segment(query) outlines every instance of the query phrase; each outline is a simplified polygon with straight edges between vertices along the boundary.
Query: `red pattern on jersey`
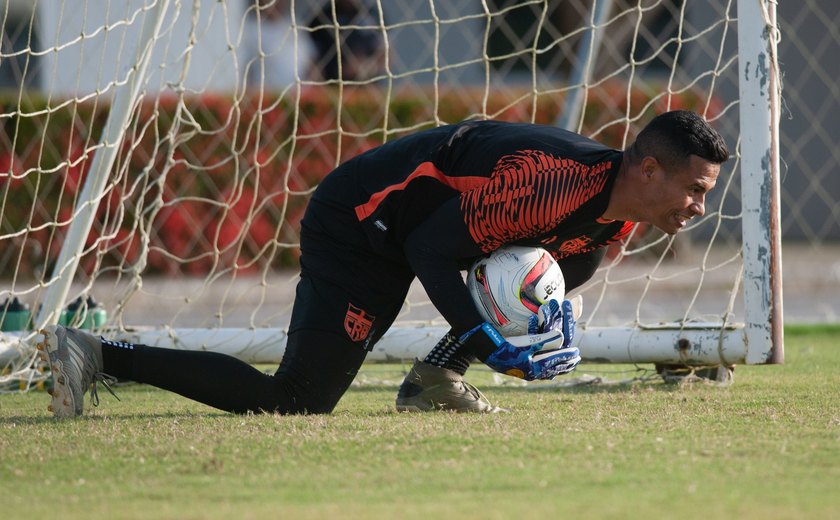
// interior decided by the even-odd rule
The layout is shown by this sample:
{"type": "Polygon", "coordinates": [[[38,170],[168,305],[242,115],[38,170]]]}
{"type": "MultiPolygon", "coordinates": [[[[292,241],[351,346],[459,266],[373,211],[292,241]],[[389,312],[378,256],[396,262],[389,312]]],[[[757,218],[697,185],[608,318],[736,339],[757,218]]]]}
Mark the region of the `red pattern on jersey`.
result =
{"type": "Polygon", "coordinates": [[[384,189],[371,195],[369,199],[366,203],[356,206],[355,211],[358,220],[361,221],[370,216],[387,196],[394,191],[404,190],[409,183],[418,178],[423,177],[430,177],[435,179],[444,184],[462,193],[488,181],[486,177],[466,176],[457,177],[455,176],[448,176],[437,168],[430,162],[423,162],[402,182],[397,184],[391,185],[384,189]]]}
{"type": "Polygon", "coordinates": [[[558,225],[571,213],[603,190],[608,178],[607,172],[611,167],[611,162],[588,166],[570,159],[557,157],[538,150],[528,150],[500,158],[489,181],[472,190],[461,194],[461,208],[471,236],[484,252],[490,252],[502,245],[518,239],[532,237],[545,233],[558,225]]]}
{"type": "Polygon", "coordinates": [[[636,225],[636,222],[625,221],[621,229],[606,243],[611,244],[623,240],[628,237],[633,230],[636,225]]]}

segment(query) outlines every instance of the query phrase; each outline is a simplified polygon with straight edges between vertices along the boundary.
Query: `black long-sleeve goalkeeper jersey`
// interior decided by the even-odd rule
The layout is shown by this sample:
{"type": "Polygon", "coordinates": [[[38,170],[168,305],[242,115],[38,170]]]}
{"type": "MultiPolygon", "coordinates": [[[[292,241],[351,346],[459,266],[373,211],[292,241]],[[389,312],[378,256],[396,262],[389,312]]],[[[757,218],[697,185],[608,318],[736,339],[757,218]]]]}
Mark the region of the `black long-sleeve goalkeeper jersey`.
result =
{"type": "Polygon", "coordinates": [[[347,162],[331,175],[347,176],[341,190],[319,189],[312,198],[328,204],[350,206],[368,238],[372,252],[408,262],[433,303],[458,334],[482,322],[459,273],[476,258],[508,243],[546,248],[562,265],[569,287],[577,286],[592,275],[604,252],[598,249],[628,236],[633,223],[602,220],[623,154],[587,138],[555,127],[488,121],[471,121],[424,131],[402,138],[369,151],[347,162]]]}

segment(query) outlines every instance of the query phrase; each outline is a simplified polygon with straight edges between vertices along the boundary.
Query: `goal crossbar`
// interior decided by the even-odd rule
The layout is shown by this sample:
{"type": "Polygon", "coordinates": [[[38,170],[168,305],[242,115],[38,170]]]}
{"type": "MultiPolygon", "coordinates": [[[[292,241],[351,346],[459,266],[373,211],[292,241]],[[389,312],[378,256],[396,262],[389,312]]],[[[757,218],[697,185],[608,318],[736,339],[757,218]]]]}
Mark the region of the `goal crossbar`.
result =
{"type": "MultiPolygon", "coordinates": [[[[770,359],[772,354],[765,349],[751,353],[743,325],[733,325],[722,328],[716,323],[664,323],[653,327],[587,327],[577,332],[574,344],[580,349],[583,361],[598,363],[652,363],[698,365],[732,365],[745,363],[749,359],[770,359]]],[[[152,327],[102,332],[114,340],[163,348],[207,351],[230,355],[248,363],[261,364],[277,364],[283,357],[287,336],[286,329],[276,328],[162,329],[152,327]]],[[[396,327],[387,332],[371,351],[366,360],[372,362],[393,362],[424,358],[434,345],[447,331],[445,327],[424,326],[420,327],[396,327]]],[[[0,333],[0,360],[25,349],[19,342],[26,340],[20,333],[0,333]]]]}

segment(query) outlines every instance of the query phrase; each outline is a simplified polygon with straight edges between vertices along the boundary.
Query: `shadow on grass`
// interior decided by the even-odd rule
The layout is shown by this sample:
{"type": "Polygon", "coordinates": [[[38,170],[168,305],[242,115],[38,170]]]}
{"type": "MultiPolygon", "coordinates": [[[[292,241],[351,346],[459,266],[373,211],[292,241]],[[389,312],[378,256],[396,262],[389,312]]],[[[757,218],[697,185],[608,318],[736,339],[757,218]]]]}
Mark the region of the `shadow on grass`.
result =
{"type": "Polygon", "coordinates": [[[55,425],[65,424],[71,422],[77,422],[94,423],[114,420],[143,419],[187,419],[204,418],[227,417],[238,417],[237,415],[225,412],[211,412],[205,413],[183,412],[163,412],[137,413],[133,412],[84,415],[80,417],[69,419],[59,419],[49,415],[41,416],[18,415],[5,417],[0,417],[0,424],[36,425],[57,424],[55,425]]]}
{"type": "Polygon", "coordinates": [[[361,393],[376,393],[380,392],[396,394],[400,384],[386,384],[372,383],[370,384],[366,384],[351,386],[348,390],[348,392],[361,393]]]}
{"type": "MultiPolygon", "coordinates": [[[[673,393],[681,391],[687,386],[723,386],[711,381],[699,381],[691,383],[668,383],[659,378],[649,378],[651,379],[626,382],[596,382],[571,385],[534,384],[526,385],[483,384],[475,381],[470,381],[482,391],[499,391],[519,393],[554,393],[577,394],[615,394],[650,390],[665,393],[673,393]]],[[[399,385],[373,383],[351,386],[348,392],[359,393],[392,393],[396,395],[399,385]]]]}
{"type": "Polygon", "coordinates": [[[507,392],[524,393],[535,394],[533,393],[540,393],[586,394],[590,395],[599,394],[615,394],[631,392],[645,391],[649,390],[666,393],[673,393],[681,390],[681,385],[677,384],[668,384],[661,381],[651,381],[647,382],[620,383],[600,384],[590,384],[570,386],[535,385],[531,386],[488,386],[487,390],[502,389],[507,392]]]}

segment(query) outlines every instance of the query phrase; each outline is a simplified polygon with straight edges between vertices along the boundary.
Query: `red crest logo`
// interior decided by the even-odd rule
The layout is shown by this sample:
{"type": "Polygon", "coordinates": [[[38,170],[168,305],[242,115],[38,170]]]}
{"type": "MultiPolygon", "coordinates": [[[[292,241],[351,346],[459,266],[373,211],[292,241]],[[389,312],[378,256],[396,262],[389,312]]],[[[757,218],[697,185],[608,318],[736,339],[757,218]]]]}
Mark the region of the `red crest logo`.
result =
{"type": "Polygon", "coordinates": [[[362,309],[355,306],[349,302],[347,312],[345,316],[344,323],[345,330],[352,341],[357,342],[366,339],[371,329],[375,316],[369,314],[362,309]]]}
{"type": "Polygon", "coordinates": [[[584,235],[577,238],[567,240],[561,244],[558,250],[564,254],[573,254],[578,252],[585,248],[588,244],[592,242],[592,239],[584,235]]]}

